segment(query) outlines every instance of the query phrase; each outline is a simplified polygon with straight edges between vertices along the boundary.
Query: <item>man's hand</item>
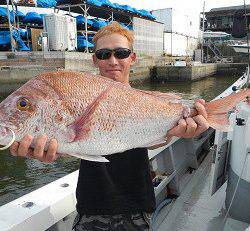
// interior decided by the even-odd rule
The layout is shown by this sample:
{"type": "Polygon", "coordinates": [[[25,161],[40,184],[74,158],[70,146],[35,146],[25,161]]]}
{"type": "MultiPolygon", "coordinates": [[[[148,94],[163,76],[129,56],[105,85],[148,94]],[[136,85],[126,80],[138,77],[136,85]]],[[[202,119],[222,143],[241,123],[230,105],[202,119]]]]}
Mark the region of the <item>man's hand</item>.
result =
{"type": "Polygon", "coordinates": [[[35,145],[34,149],[31,149],[30,146],[32,142],[33,138],[31,135],[25,135],[23,139],[22,139],[20,143],[16,142],[13,143],[10,148],[10,151],[13,156],[17,156],[24,157],[34,158],[46,163],[51,163],[57,159],[58,155],[56,154],[57,150],[58,144],[56,139],[51,139],[46,153],[44,150],[47,139],[48,138],[44,135],[39,136],[35,141],[35,145]]]}
{"type": "Polygon", "coordinates": [[[176,136],[182,138],[191,138],[199,135],[210,127],[209,126],[207,119],[207,113],[204,106],[205,106],[205,101],[202,99],[200,99],[195,102],[194,107],[197,111],[198,113],[196,116],[187,118],[188,119],[180,119],[177,126],[168,131],[167,136],[167,138],[171,138],[172,136],[176,136]]]}

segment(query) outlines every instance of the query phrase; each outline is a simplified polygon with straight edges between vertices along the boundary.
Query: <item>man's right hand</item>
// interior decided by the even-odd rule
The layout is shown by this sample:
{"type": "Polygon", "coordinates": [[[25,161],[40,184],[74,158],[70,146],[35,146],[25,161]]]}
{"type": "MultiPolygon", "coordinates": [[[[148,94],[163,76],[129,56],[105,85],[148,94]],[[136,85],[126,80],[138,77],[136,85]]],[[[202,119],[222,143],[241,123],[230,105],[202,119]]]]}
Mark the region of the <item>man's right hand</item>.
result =
{"type": "Polygon", "coordinates": [[[44,135],[39,136],[35,141],[35,145],[34,149],[29,147],[33,141],[33,137],[30,135],[25,135],[23,139],[22,139],[19,144],[18,142],[14,142],[10,147],[10,151],[13,156],[17,156],[24,157],[34,158],[46,163],[51,163],[57,159],[58,155],[57,156],[57,151],[58,143],[56,139],[51,139],[47,151],[44,151],[45,146],[47,139],[48,138],[44,135]]]}

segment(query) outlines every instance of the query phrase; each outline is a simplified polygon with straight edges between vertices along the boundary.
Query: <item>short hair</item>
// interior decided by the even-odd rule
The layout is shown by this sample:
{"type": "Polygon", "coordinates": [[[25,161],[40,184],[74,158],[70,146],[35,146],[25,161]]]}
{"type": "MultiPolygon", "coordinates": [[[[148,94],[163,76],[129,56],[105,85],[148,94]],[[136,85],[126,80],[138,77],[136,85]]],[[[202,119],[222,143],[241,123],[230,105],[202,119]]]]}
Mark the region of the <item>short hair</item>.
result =
{"type": "Polygon", "coordinates": [[[133,31],[127,29],[120,25],[118,22],[114,21],[108,25],[103,27],[99,30],[97,32],[94,36],[92,42],[93,40],[94,46],[94,50],[96,50],[96,46],[98,39],[99,39],[107,35],[116,34],[114,33],[119,34],[127,38],[128,42],[132,49],[133,47],[134,39],[134,35],[133,31]]]}

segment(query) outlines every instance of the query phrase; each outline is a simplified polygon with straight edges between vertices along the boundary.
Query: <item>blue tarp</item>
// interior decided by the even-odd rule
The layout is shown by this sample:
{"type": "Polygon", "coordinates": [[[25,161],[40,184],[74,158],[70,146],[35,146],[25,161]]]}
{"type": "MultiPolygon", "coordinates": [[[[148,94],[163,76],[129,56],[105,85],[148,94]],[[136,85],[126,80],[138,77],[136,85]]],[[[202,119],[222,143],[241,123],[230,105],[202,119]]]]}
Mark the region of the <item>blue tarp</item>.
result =
{"type": "MultiPolygon", "coordinates": [[[[7,11],[5,7],[0,7],[0,17],[6,18],[7,22],[8,20],[7,15],[7,11]]],[[[14,14],[10,13],[10,21],[13,22],[13,15],[14,14]]]]}
{"type": "Polygon", "coordinates": [[[110,7],[115,8],[115,5],[108,0],[99,0],[101,1],[103,6],[107,6],[110,7]]]}
{"type": "Polygon", "coordinates": [[[113,4],[115,7],[114,8],[118,9],[123,10],[123,9],[122,5],[121,5],[117,3],[113,3],[113,4]]]}
{"type": "Polygon", "coordinates": [[[85,36],[78,35],[77,38],[77,49],[81,50],[82,49],[86,48],[86,47],[88,43],[88,47],[90,48],[92,48],[95,46],[90,42],[88,42],[85,38],[85,36]]]}
{"type": "Polygon", "coordinates": [[[14,31],[13,33],[13,37],[16,41],[18,45],[18,49],[22,51],[30,51],[30,50],[26,45],[23,40],[22,40],[17,32],[18,31],[14,31]]]}
{"type": "Polygon", "coordinates": [[[138,10],[138,11],[141,15],[149,18],[155,20],[156,18],[148,11],[141,9],[142,10],[138,10]]]}
{"type": "Polygon", "coordinates": [[[37,0],[37,5],[38,7],[51,8],[56,6],[57,2],[57,0],[37,0]]]}
{"type": "Polygon", "coordinates": [[[103,27],[108,25],[108,22],[107,22],[103,20],[98,20],[96,18],[92,26],[97,29],[99,29],[103,27]]]}
{"type": "MultiPolygon", "coordinates": [[[[85,17],[81,15],[78,15],[76,18],[77,23],[78,25],[81,24],[85,24],[85,17]]],[[[89,25],[93,25],[94,22],[92,21],[94,20],[88,19],[87,20],[87,24],[89,25]]]]}
{"type": "MultiPolygon", "coordinates": [[[[0,44],[1,46],[5,45],[6,47],[6,45],[10,47],[11,46],[11,42],[10,33],[9,31],[0,31],[0,44]]],[[[18,45],[18,49],[22,51],[28,51],[30,50],[26,45],[23,40],[22,40],[17,32],[18,31],[13,31],[13,37],[17,43],[18,45]]]]}
{"type": "Polygon", "coordinates": [[[9,45],[10,47],[11,41],[10,36],[10,32],[8,31],[0,31],[0,46],[7,45],[9,45]]]}
{"type": "Polygon", "coordinates": [[[32,23],[39,24],[43,24],[43,18],[38,13],[34,12],[28,12],[23,20],[24,23],[32,23]]]}
{"type": "Polygon", "coordinates": [[[102,2],[99,0],[87,0],[87,4],[88,3],[92,5],[98,6],[102,6],[102,2]]]}
{"type": "Polygon", "coordinates": [[[92,42],[94,35],[88,35],[88,41],[91,42],[92,42]]]}
{"type": "Polygon", "coordinates": [[[122,9],[126,11],[128,11],[132,13],[134,13],[134,9],[128,5],[121,5],[122,9]]]}
{"type": "MultiPolygon", "coordinates": [[[[20,18],[26,17],[25,16],[25,14],[18,10],[17,12],[16,10],[16,16],[20,18]]],[[[13,15],[12,11],[9,12],[13,15]]]]}
{"type": "Polygon", "coordinates": [[[27,38],[27,30],[25,29],[19,28],[18,31],[22,39],[23,38],[27,38]]]}

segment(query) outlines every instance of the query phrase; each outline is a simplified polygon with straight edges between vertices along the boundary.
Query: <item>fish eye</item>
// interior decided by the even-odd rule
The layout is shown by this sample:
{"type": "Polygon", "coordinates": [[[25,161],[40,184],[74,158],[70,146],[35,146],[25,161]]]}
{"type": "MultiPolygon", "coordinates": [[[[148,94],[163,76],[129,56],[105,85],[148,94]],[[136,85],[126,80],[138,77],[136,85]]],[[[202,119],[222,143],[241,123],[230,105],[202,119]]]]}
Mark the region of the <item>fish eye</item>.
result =
{"type": "Polygon", "coordinates": [[[30,101],[26,98],[22,98],[20,99],[19,99],[17,103],[17,107],[19,110],[26,111],[30,109],[31,109],[31,105],[30,101]]]}

